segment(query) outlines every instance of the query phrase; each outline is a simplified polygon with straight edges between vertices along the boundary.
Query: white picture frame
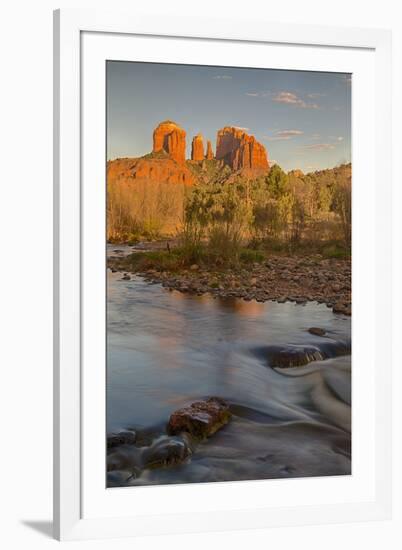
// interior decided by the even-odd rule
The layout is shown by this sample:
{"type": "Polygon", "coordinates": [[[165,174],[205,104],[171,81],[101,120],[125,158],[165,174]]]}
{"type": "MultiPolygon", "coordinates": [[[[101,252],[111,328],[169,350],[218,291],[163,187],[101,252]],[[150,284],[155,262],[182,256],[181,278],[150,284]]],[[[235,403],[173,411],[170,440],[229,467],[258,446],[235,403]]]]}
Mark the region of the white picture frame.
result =
{"type": "Polygon", "coordinates": [[[54,238],[55,245],[54,372],[54,536],[61,540],[247,528],[384,519],[391,515],[391,349],[389,341],[391,330],[391,203],[390,144],[391,138],[390,75],[391,37],[388,31],[274,24],[261,19],[246,27],[240,19],[219,20],[212,17],[174,18],[75,10],[57,10],[54,15],[54,238]],[[104,347],[104,191],[105,91],[103,87],[105,59],[113,59],[210,64],[212,54],[216,65],[231,65],[237,58],[238,66],[263,66],[266,47],[275,58],[276,67],[312,70],[337,70],[357,75],[353,92],[353,250],[353,377],[353,467],[351,479],[325,478],[279,481],[232,482],[165,487],[108,489],[101,482],[104,471],[104,347]],[[185,502],[198,501],[199,507],[180,506],[185,494],[185,502]]]}

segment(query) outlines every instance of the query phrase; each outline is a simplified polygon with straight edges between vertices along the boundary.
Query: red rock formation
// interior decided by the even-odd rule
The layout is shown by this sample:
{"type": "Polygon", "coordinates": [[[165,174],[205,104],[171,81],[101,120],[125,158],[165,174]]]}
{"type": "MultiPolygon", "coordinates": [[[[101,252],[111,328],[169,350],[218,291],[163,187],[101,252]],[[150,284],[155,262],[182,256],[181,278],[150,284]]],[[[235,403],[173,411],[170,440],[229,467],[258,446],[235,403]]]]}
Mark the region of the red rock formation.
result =
{"type": "MultiPolygon", "coordinates": [[[[199,176],[194,175],[185,159],[186,135],[185,131],[172,121],[164,121],[158,125],[153,134],[153,153],[140,158],[126,158],[109,161],[107,165],[107,178],[108,184],[130,185],[136,182],[150,182],[193,185],[199,176]]],[[[252,171],[253,175],[259,171],[267,171],[269,166],[265,149],[254,137],[237,128],[226,127],[218,131],[216,158],[222,161],[216,165],[228,164],[234,171],[252,171]]],[[[207,142],[207,154],[205,158],[202,134],[198,134],[192,140],[192,161],[198,161],[214,158],[211,142],[207,142]]]]}
{"type": "Polygon", "coordinates": [[[256,140],[254,136],[248,134],[239,128],[231,127],[225,127],[217,132],[217,136],[216,159],[221,159],[234,170],[250,169],[254,171],[267,171],[269,167],[267,154],[264,146],[256,140]]]}
{"type": "Polygon", "coordinates": [[[214,158],[211,141],[209,139],[207,142],[207,146],[206,159],[209,160],[213,159],[214,158]]]}
{"type": "Polygon", "coordinates": [[[203,138],[202,134],[197,134],[197,135],[193,137],[192,143],[191,160],[196,161],[200,161],[204,160],[204,151],[203,138]]]}
{"type": "Polygon", "coordinates": [[[172,159],[179,163],[185,163],[186,139],[186,132],[178,125],[171,121],[167,120],[160,123],[154,131],[153,136],[153,152],[165,151],[172,159]]]}
{"type": "Polygon", "coordinates": [[[115,183],[124,184],[134,183],[138,181],[152,181],[164,183],[191,185],[194,183],[194,176],[185,164],[179,164],[167,156],[164,158],[126,158],[109,161],[107,165],[107,181],[111,186],[115,183]]]}

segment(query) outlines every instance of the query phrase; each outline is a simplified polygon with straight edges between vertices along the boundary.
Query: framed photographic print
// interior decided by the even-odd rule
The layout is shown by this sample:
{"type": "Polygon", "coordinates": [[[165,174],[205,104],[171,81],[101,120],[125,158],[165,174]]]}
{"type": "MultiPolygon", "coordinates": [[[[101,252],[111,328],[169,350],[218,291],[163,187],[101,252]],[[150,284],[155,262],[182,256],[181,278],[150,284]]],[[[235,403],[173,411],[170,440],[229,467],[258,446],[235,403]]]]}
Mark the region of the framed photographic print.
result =
{"type": "Polygon", "coordinates": [[[390,451],[390,260],[390,34],[386,31],[279,25],[259,20],[245,28],[240,20],[173,18],[65,10],[55,12],[55,535],[59,540],[379,519],[389,517],[391,497],[390,451]]]}

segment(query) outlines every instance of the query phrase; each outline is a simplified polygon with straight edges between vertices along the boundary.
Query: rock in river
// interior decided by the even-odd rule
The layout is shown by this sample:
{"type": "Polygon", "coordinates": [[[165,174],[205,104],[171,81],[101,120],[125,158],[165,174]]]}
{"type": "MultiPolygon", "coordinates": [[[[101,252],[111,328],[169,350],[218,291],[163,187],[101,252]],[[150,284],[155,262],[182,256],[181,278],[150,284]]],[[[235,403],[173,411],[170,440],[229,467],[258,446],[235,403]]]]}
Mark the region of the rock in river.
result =
{"type": "Polygon", "coordinates": [[[143,463],[145,468],[154,468],[174,465],[183,463],[192,453],[191,447],[185,437],[174,437],[162,436],[149,447],[144,450],[143,457],[143,463]]]}
{"type": "Polygon", "coordinates": [[[321,350],[313,346],[289,346],[282,348],[271,345],[268,355],[270,366],[274,368],[283,368],[304,366],[313,361],[318,361],[322,360],[327,356],[321,350]]]}
{"type": "Polygon", "coordinates": [[[212,397],[206,400],[194,402],[190,405],[176,411],[171,415],[168,423],[167,430],[169,434],[173,435],[186,432],[199,439],[203,439],[212,435],[226,424],[231,418],[229,407],[225,401],[219,398],[212,397]]]}
{"type": "Polygon", "coordinates": [[[325,336],[326,332],[324,329],[317,327],[312,327],[308,329],[308,332],[313,335],[320,336],[325,336]]]}
{"type": "Polygon", "coordinates": [[[107,439],[107,448],[111,448],[127,444],[134,444],[136,441],[136,433],[131,430],[125,430],[114,433],[108,434],[107,439]]]}

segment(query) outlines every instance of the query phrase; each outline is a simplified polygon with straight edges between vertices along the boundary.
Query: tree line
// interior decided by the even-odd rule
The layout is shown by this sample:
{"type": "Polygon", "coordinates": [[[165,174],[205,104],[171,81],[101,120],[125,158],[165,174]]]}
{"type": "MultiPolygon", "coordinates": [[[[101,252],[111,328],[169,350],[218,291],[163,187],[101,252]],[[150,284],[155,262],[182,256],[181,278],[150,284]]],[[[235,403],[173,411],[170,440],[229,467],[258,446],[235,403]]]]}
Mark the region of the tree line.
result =
{"type": "Polygon", "coordinates": [[[334,243],[346,254],[350,253],[351,241],[351,164],[343,165],[335,168],[304,174],[299,171],[284,172],[279,165],[274,165],[267,175],[254,178],[237,174],[219,173],[215,161],[206,161],[207,169],[199,179],[199,183],[190,188],[184,186],[152,181],[135,182],[131,185],[117,184],[108,187],[108,239],[113,242],[132,241],[142,238],[154,239],[168,236],[180,238],[182,245],[195,260],[203,253],[218,258],[236,258],[245,247],[252,249],[282,249],[293,252],[304,246],[318,246],[323,243],[334,243]]]}

